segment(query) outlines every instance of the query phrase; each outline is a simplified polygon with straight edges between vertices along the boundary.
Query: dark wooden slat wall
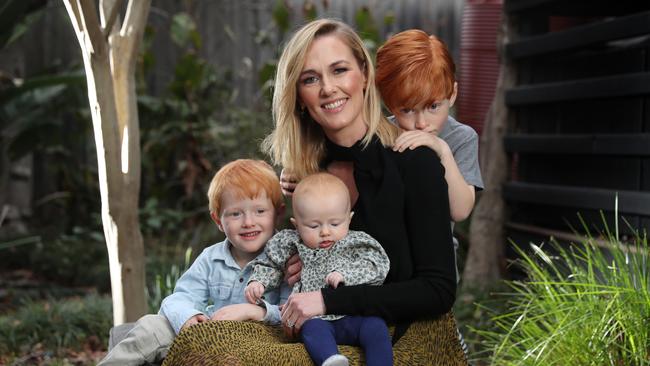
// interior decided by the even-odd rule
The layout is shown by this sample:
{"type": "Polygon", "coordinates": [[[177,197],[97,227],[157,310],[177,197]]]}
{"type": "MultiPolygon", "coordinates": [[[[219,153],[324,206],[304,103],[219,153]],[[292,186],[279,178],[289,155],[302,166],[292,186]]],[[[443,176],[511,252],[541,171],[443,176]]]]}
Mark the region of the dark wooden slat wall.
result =
{"type": "MultiPolygon", "coordinates": [[[[615,200],[618,195],[619,214],[632,226],[632,230],[621,220],[618,225],[624,234],[634,230],[650,231],[650,1],[613,1],[505,0],[504,8],[517,27],[513,42],[506,47],[506,56],[515,63],[518,75],[517,85],[506,92],[506,103],[515,116],[504,144],[511,161],[510,177],[504,188],[504,195],[509,207],[509,221],[549,229],[569,231],[581,228],[578,212],[590,226],[602,227],[601,210],[609,227],[613,229],[615,200]]],[[[511,237],[522,237],[522,233],[512,229],[507,233],[511,237]]]]}

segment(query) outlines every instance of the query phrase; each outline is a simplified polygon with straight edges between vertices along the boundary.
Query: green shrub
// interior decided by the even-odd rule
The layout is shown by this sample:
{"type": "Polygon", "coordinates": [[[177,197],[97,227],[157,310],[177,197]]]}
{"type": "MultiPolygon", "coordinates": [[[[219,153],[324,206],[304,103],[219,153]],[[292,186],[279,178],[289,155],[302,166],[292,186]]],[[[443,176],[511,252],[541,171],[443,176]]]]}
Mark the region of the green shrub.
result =
{"type": "Polygon", "coordinates": [[[606,227],[605,240],[594,240],[590,234],[582,243],[562,246],[553,240],[549,247],[531,244],[532,253],[517,247],[521,259],[517,262],[528,275],[527,281],[509,281],[512,293],[502,294],[510,310],[492,315],[493,330],[475,330],[484,340],[484,346],[491,351],[487,361],[491,364],[499,365],[647,365],[650,361],[650,279],[648,262],[649,252],[646,234],[637,234],[633,243],[626,245],[617,240],[618,234],[611,235],[606,227]]]}
{"type": "Polygon", "coordinates": [[[89,295],[82,298],[71,298],[63,300],[33,301],[27,299],[17,311],[0,317],[0,355],[14,355],[27,353],[36,346],[49,350],[56,354],[60,353],[67,349],[81,350],[89,337],[97,337],[100,344],[107,345],[108,331],[112,325],[112,307],[110,298],[96,295],[89,295]]]}
{"type": "Polygon", "coordinates": [[[149,283],[146,289],[147,297],[147,301],[150,313],[157,313],[160,308],[161,303],[164,298],[173,293],[175,285],[180,276],[187,270],[192,262],[191,257],[192,249],[188,247],[185,252],[183,265],[172,264],[167,267],[163,265],[158,265],[153,276],[153,281],[149,283]]]}

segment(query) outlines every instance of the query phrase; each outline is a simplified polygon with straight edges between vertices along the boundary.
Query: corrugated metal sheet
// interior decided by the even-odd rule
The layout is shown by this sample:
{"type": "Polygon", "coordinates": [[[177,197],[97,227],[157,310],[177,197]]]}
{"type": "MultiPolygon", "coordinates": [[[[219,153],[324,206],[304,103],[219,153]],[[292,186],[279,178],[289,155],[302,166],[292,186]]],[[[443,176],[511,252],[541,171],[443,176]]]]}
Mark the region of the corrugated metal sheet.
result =
{"type": "Polygon", "coordinates": [[[497,31],[501,20],[502,0],[483,1],[467,1],[463,11],[461,26],[460,57],[458,64],[458,72],[459,94],[457,104],[457,116],[460,121],[471,126],[481,135],[484,121],[493,98],[499,70],[499,64],[497,54],[497,31]]]}

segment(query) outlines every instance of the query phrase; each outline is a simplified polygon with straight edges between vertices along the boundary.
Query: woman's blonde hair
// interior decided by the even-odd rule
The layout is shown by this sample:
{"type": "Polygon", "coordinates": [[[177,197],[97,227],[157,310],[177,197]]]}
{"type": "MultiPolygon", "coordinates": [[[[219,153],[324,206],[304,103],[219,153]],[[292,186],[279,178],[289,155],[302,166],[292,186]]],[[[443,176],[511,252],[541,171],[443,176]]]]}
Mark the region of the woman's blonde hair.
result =
{"type": "Polygon", "coordinates": [[[307,52],[314,40],[320,37],[333,34],[349,46],[366,78],[362,116],[368,128],[362,142],[365,147],[376,134],[384,146],[392,145],[397,135],[397,129],[382,115],[380,95],[375,85],[375,72],[372,60],[361,39],[351,27],[340,21],[332,19],[320,19],[308,23],[296,31],[285,46],[277,66],[272,107],[275,129],[262,143],[262,149],[271,156],[274,163],[281,166],[300,178],[319,171],[319,165],[325,154],[325,136],[321,127],[306,113],[302,113],[298,104],[298,81],[304,65],[307,52]]]}

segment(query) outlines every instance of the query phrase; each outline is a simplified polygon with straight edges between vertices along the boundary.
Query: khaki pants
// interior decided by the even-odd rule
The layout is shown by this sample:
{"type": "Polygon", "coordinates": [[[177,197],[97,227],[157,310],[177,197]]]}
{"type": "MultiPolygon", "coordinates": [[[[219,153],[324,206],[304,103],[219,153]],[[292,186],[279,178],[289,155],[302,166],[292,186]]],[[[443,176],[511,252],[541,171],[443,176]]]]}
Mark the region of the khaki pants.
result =
{"type": "Polygon", "coordinates": [[[159,363],[164,359],[176,335],[168,321],[164,316],[151,314],[144,316],[137,321],[132,329],[127,333],[126,337],[114,346],[103,359],[96,365],[100,366],[121,365],[141,365],[147,363],[159,363]]]}

